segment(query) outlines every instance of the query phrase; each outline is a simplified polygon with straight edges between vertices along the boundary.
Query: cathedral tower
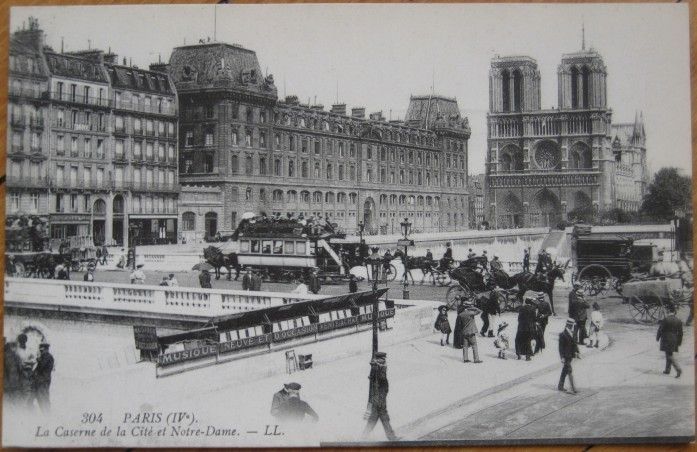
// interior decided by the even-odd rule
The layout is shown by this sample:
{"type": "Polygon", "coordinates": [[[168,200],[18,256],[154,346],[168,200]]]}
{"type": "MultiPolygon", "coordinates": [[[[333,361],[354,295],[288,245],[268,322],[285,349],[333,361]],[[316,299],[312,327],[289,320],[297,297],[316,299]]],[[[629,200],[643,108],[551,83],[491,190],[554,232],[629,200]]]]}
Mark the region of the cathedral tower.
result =
{"type": "Polygon", "coordinates": [[[602,58],[594,49],[584,50],[579,52],[563,55],[561,63],[558,67],[558,91],[559,109],[607,109],[606,83],[607,77],[607,71],[602,58]]]}
{"type": "Polygon", "coordinates": [[[525,56],[512,56],[508,57],[496,57],[492,59],[489,78],[490,84],[490,113],[498,113],[532,111],[540,109],[540,75],[535,59],[525,56]]]}

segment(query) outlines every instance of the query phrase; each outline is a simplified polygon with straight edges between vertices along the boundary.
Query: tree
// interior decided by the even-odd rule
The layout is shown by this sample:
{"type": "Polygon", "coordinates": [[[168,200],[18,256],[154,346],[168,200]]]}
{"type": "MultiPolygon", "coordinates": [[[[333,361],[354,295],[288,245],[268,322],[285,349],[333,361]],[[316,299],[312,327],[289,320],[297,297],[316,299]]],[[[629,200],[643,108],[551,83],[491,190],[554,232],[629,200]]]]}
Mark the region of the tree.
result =
{"type": "Polygon", "coordinates": [[[649,186],[642,205],[642,212],[653,219],[664,222],[672,220],[677,209],[682,209],[687,210],[691,203],[691,177],[680,175],[678,169],[673,167],[667,167],[659,170],[655,175],[653,180],[649,186]]]}

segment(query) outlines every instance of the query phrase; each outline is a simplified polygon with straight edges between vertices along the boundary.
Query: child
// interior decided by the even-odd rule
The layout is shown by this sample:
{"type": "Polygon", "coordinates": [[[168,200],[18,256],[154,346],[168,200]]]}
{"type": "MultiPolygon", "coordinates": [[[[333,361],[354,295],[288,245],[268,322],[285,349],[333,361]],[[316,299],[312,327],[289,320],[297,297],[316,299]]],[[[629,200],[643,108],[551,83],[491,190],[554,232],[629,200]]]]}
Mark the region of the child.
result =
{"type": "Polygon", "coordinates": [[[597,348],[599,347],[599,331],[601,330],[603,323],[603,315],[599,310],[599,306],[597,302],[594,302],[592,306],[591,319],[589,341],[587,347],[590,348],[594,347],[597,348]]]}
{"type": "Polygon", "coordinates": [[[509,346],[509,336],[505,330],[508,325],[506,321],[499,324],[497,331],[497,336],[494,342],[495,347],[499,349],[498,352],[498,358],[502,359],[506,359],[506,351],[509,346]]]}
{"type": "Polygon", "coordinates": [[[437,317],[434,325],[434,329],[440,331],[442,335],[440,342],[442,346],[449,344],[449,338],[451,331],[451,327],[449,323],[447,312],[448,310],[447,306],[443,305],[439,307],[439,313],[437,317]]]}

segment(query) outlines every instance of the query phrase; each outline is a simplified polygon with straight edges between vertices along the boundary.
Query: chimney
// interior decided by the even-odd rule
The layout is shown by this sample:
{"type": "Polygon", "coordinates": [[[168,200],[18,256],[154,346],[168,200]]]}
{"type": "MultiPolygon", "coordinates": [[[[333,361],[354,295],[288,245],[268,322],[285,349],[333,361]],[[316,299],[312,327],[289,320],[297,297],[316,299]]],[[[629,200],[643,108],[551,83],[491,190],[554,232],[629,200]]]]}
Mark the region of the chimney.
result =
{"type": "Polygon", "coordinates": [[[26,29],[23,23],[23,29],[13,32],[12,40],[32,48],[38,51],[43,49],[45,42],[43,30],[39,28],[38,20],[30,16],[29,21],[29,27],[26,29]]]}
{"type": "Polygon", "coordinates": [[[346,104],[342,103],[340,104],[333,104],[330,111],[332,113],[345,116],[346,114],[346,104]]]}
{"type": "Polygon", "coordinates": [[[364,119],[365,117],[365,108],[363,107],[355,107],[351,109],[351,116],[354,118],[364,119]]]}

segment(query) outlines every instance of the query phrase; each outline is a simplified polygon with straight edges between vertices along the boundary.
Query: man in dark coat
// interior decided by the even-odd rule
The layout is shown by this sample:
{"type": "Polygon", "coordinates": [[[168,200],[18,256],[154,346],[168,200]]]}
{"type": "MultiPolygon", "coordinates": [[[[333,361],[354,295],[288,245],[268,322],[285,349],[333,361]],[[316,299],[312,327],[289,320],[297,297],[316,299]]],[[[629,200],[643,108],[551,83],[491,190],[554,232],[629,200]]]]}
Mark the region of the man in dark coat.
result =
{"type": "Polygon", "coordinates": [[[558,391],[564,391],[565,378],[568,377],[571,388],[570,393],[575,394],[577,393],[573,379],[571,362],[572,363],[573,358],[580,357],[578,347],[576,342],[574,339],[573,331],[575,323],[574,319],[567,319],[565,330],[559,335],[559,353],[563,366],[558,385],[558,391]]]}
{"type": "Polygon", "coordinates": [[[313,269],[310,274],[308,280],[308,287],[310,291],[314,294],[318,294],[321,288],[321,284],[319,278],[318,279],[317,269],[313,269]]]}
{"type": "Polygon", "coordinates": [[[370,385],[369,390],[369,402],[367,412],[367,423],[363,433],[364,437],[368,435],[374,428],[379,418],[382,423],[388,440],[395,441],[398,439],[391,425],[387,407],[386,399],[389,389],[389,383],[387,378],[386,357],[386,353],[382,352],[377,352],[370,364],[371,368],[369,376],[370,385]]]}
{"type": "Polygon", "coordinates": [[[249,290],[256,291],[261,291],[262,279],[262,278],[259,272],[254,270],[252,271],[251,282],[251,289],[249,290]]]}
{"type": "Polygon", "coordinates": [[[578,283],[574,283],[574,292],[576,295],[572,301],[571,293],[570,296],[569,317],[575,321],[575,339],[578,344],[584,344],[587,334],[586,326],[588,315],[587,310],[591,307],[585,300],[582,293],[580,293],[580,287],[576,287],[578,283]]]}
{"type": "Polygon", "coordinates": [[[538,256],[538,260],[535,272],[537,274],[545,273],[552,269],[553,265],[552,261],[551,256],[546,249],[542,249],[538,256]]]}
{"type": "Polygon", "coordinates": [[[13,404],[20,402],[22,395],[23,377],[22,362],[17,352],[18,342],[6,342],[4,345],[4,377],[3,384],[4,394],[7,401],[13,404]]]}
{"type": "Polygon", "coordinates": [[[242,289],[245,290],[252,290],[251,287],[252,286],[251,281],[251,275],[249,269],[245,269],[244,275],[242,279],[242,289]]]}
{"type": "Polygon", "coordinates": [[[299,392],[302,386],[297,383],[289,383],[284,385],[283,389],[274,394],[272,402],[271,414],[280,421],[289,422],[301,422],[305,420],[308,415],[314,422],[318,422],[319,417],[315,411],[304,401],[300,397],[299,392]]]}
{"type": "Polygon", "coordinates": [[[349,293],[356,293],[358,290],[357,281],[355,275],[351,274],[349,278],[349,293]]]}
{"type": "Polygon", "coordinates": [[[443,256],[440,261],[440,269],[445,270],[449,269],[453,261],[453,253],[452,249],[451,244],[452,243],[448,242],[446,244],[446,251],[445,251],[443,256]]]}
{"type": "Polygon", "coordinates": [[[199,275],[199,280],[201,289],[202,288],[212,288],[211,282],[211,278],[209,272],[206,270],[202,269],[199,275]]]}
{"type": "Polygon", "coordinates": [[[51,375],[54,369],[54,359],[50,352],[48,343],[41,343],[39,347],[39,354],[36,366],[33,372],[32,381],[32,388],[34,397],[35,397],[42,412],[47,413],[50,411],[50,395],[49,393],[51,381],[51,375]]]}
{"type": "Polygon", "coordinates": [[[496,315],[500,315],[500,307],[496,293],[492,290],[485,294],[480,298],[478,300],[478,307],[482,310],[481,317],[483,324],[480,332],[481,336],[485,337],[488,331],[488,337],[494,337],[493,328],[490,328],[490,316],[496,315]]]}
{"type": "Polygon", "coordinates": [[[537,314],[536,321],[537,325],[535,338],[536,342],[534,354],[544,349],[546,345],[544,337],[546,328],[548,324],[548,317],[552,315],[550,303],[545,298],[545,293],[539,292],[536,299],[537,314]]]}
{"type": "Polygon", "coordinates": [[[464,309],[458,315],[462,332],[462,336],[463,362],[467,363],[470,362],[468,355],[468,350],[471,346],[473,350],[474,363],[479,363],[483,362],[479,359],[477,343],[476,337],[477,331],[475,316],[480,315],[482,311],[474,306],[472,301],[468,300],[464,302],[464,309]]]}
{"type": "Polygon", "coordinates": [[[517,358],[520,359],[523,354],[526,358],[526,361],[530,361],[533,353],[531,342],[534,337],[535,333],[536,310],[534,306],[534,301],[530,298],[526,297],[524,305],[519,309],[517,330],[515,340],[515,346],[517,358]]]}
{"type": "Polygon", "coordinates": [[[525,249],[524,251],[523,264],[522,262],[523,268],[523,272],[529,272],[530,266],[530,256],[529,249],[525,249]]]}
{"type": "Polygon", "coordinates": [[[678,349],[682,342],[683,334],[683,328],[681,320],[676,317],[675,312],[675,308],[672,304],[668,306],[668,314],[660,323],[657,333],[656,340],[660,342],[660,350],[664,352],[666,357],[666,365],[663,374],[669,374],[673,366],[676,371],[676,378],[680,377],[682,372],[681,368],[676,361],[673,355],[678,349]]]}
{"type": "Polygon", "coordinates": [[[271,415],[277,418],[281,418],[284,406],[287,402],[292,396],[294,392],[299,392],[301,385],[297,383],[288,383],[284,384],[284,388],[274,394],[272,401],[271,412],[270,410],[271,415]]]}

